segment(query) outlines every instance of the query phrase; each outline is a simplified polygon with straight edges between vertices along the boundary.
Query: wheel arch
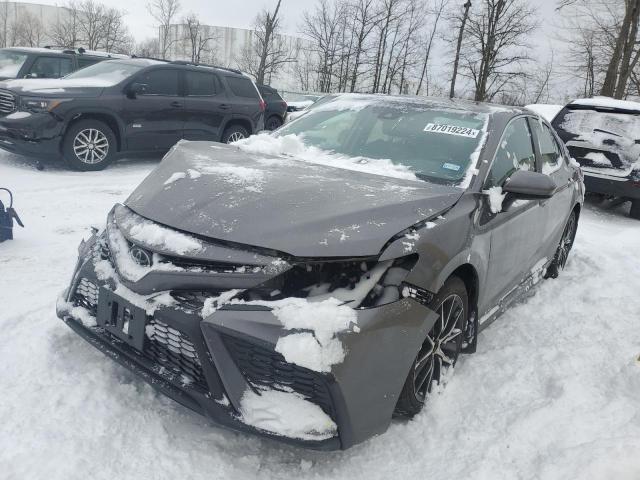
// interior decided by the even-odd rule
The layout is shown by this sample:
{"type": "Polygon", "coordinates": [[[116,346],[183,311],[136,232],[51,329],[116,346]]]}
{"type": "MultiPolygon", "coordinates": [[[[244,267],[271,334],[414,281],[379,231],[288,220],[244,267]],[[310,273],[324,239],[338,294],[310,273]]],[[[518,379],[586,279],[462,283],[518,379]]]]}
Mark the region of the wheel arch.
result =
{"type": "Polygon", "coordinates": [[[234,125],[238,125],[246,128],[250,136],[254,133],[251,123],[248,119],[244,118],[233,118],[228,121],[221,130],[220,141],[227,130],[234,125]]]}
{"type": "MultiPolygon", "coordinates": [[[[122,151],[123,147],[123,139],[122,128],[116,116],[112,112],[98,111],[90,111],[88,112],[76,112],[71,114],[65,126],[65,135],[70,127],[82,120],[96,120],[104,122],[108,126],[110,127],[116,137],[117,147],[118,152],[122,151]]],[[[60,148],[62,149],[62,144],[60,148]]]]}

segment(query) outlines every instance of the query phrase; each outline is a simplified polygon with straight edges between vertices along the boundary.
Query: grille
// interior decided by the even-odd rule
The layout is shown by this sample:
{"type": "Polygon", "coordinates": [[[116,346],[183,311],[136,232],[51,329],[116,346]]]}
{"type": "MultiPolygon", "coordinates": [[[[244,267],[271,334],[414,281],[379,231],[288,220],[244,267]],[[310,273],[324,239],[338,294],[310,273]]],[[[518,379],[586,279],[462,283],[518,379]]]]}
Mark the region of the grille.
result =
{"type": "Polygon", "coordinates": [[[234,360],[249,383],[257,387],[264,386],[278,390],[285,391],[292,390],[302,395],[307,399],[321,407],[326,414],[335,419],[334,410],[328,387],[324,377],[312,371],[287,362],[282,355],[270,349],[262,347],[235,337],[224,335],[224,341],[234,360]]]}
{"type": "Polygon", "coordinates": [[[74,297],[74,302],[76,305],[84,307],[91,311],[95,317],[97,310],[99,289],[97,285],[85,278],[82,278],[76,289],[74,297]]]}
{"type": "Polygon", "coordinates": [[[4,90],[0,90],[0,113],[8,114],[14,112],[16,109],[16,103],[15,96],[9,92],[4,90]]]}
{"type": "Polygon", "coordinates": [[[185,334],[156,319],[152,319],[147,323],[146,334],[149,340],[145,342],[144,355],[152,361],[163,366],[175,374],[180,375],[185,383],[192,384],[207,392],[208,389],[200,361],[196,352],[195,346],[185,334]]]}

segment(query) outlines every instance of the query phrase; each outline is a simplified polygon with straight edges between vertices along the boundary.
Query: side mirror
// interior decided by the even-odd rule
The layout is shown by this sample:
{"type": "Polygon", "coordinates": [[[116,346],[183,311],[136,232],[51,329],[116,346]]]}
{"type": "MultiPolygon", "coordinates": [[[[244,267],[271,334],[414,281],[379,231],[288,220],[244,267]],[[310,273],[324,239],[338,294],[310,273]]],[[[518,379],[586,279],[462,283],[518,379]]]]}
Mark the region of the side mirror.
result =
{"type": "Polygon", "coordinates": [[[25,79],[29,79],[38,78],[38,75],[35,73],[29,73],[24,76],[25,79]]]}
{"type": "Polygon", "coordinates": [[[548,176],[539,172],[516,170],[505,182],[502,188],[502,192],[522,196],[548,198],[553,195],[557,187],[553,180],[548,176]]]}
{"type": "Polygon", "coordinates": [[[146,93],[147,88],[147,84],[135,82],[129,86],[127,93],[128,98],[136,98],[138,94],[139,95],[146,93]]]}

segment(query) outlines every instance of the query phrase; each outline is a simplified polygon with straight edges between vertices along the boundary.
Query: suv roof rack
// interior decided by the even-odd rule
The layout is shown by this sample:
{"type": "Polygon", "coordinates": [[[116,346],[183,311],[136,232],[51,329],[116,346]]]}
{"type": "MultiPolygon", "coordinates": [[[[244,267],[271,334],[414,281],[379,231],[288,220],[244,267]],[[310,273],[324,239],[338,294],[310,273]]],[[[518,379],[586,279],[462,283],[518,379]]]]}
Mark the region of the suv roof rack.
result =
{"type": "Polygon", "coordinates": [[[218,66],[209,64],[199,63],[190,61],[180,60],[175,60],[168,63],[177,65],[196,66],[200,66],[212,68],[229,71],[237,74],[244,75],[240,70],[231,68],[218,66]]]}
{"type": "Polygon", "coordinates": [[[148,56],[139,56],[134,54],[129,58],[134,59],[144,59],[157,61],[162,62],[168,62],[168,60],[154,57],[148,56]]]}
{"type": "Polygon", "coordinates": [[[43,48],[50,50],[59,50],[63,53],[68,54],[73,54],[88,55],[109,58],[131,58],[127,55],[123,54],[119,54],[107,52],[88,50],[82,47],[75,49],[71,49],[67,47],[47,45],[43,48]]]}

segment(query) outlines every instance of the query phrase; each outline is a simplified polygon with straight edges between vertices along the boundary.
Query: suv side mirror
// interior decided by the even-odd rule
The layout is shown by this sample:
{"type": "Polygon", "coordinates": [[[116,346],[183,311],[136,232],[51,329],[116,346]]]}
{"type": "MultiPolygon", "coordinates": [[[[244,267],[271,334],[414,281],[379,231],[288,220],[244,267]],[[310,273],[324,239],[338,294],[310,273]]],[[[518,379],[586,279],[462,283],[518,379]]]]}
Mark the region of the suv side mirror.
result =
{"type": "Polygon", "coordinates": [[[32,73],[28,73],[22,78],[29,79],[38,78],[38,74],[31,72],[32,73]]]}
{"type": "Polygon", "coordinates": [[[147,88],[147,84],[135,82],[129,86],[127,93],[128,98],[136,98],[138,94],[139,95],[146,93],[147,88]]]}
{"type": "Polygon", "coordinates": [[[557,188],[556,185],[550,177],[542,173],[531,171],[517,170],[506,180],[502,188],[503,192],[522,196],[526,196],[548,198],[552,196],[557,188]]]}

